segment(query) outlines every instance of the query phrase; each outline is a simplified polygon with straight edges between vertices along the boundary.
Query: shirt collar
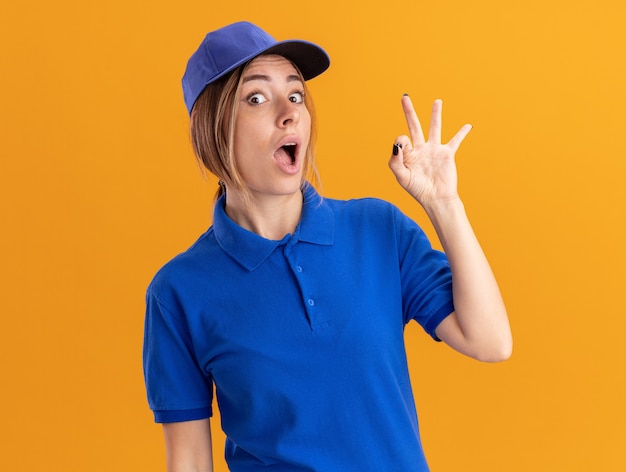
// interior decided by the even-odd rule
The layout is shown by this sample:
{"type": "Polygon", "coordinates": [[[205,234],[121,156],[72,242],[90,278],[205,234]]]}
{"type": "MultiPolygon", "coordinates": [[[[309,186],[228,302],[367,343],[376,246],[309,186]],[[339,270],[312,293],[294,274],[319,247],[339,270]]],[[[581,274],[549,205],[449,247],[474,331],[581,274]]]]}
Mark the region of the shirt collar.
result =
{"type": "Polygon", "coordinates": [[[263,263],[277,247],[289,243],[295,245],[298,241],[321,245],[332,245],[334,240],[334,216],[331,208],[308,182],[303,188],[303,208],[301,220],[293,235],[286,235],[283,239],[278,241],[266,239],[239,226],[229,218],[225,211],[225,195],[221,196],[216,203],[214,210],[213,230],[219,246],[231,257],[244,267],[251,271],[255,269],[263,263]]]}

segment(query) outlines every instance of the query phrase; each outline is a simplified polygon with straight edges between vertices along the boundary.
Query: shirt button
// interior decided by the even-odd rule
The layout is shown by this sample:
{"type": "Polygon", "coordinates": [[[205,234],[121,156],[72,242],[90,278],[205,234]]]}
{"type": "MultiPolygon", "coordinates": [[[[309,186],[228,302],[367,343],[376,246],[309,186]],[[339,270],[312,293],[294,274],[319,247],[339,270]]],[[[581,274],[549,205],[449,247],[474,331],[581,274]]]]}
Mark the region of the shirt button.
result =
{"type": "Polygon", "coordinates": [[[297,272],[302,272],[302,268],[301,266],[297,266],[296,268],[297,272]]]}
{"type": "Polygon", "coordinates": [[[314,306],[315,305],[315,301],[312,299],[308,299],[308,303],[310,306],[314,306]]]}

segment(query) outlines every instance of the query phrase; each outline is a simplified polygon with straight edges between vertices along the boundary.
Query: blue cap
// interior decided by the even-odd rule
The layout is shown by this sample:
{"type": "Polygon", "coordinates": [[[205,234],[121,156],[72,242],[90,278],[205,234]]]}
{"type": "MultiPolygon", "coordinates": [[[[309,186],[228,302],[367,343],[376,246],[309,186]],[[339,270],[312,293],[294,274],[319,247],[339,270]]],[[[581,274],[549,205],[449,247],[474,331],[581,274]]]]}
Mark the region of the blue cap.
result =
{"type": "Polygon", "coordinates": [[[198,48],[189,59],[182,81],[184,99],[189,115],[197,99],[207,85],[211,83],[261,54],[275,54],[283,56],[293,62],[301,72],[305,80],[312,79],[326,70],[330,64],[329,56],[322,48],[310,42],[298,40],[277,41],[271,36],[255,25],[248,22],[238,22],[208,33],[198,48]]]}

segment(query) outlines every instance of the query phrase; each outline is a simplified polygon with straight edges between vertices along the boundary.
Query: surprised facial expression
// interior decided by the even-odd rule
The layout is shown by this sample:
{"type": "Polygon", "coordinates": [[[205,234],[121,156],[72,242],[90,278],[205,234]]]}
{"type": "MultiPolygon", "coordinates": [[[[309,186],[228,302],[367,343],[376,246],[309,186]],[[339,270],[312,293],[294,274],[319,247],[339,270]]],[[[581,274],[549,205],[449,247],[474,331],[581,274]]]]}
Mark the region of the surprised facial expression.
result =
{"type": "Polygon", "coordinates": [[[258,57],[251,62],[244,73],[240,90],[238,110],[235,121],[234,142],[234,153],[237,166],[241,176],[253,195],[290,195],[300,190],[301,181],[304,169],[304,159],[310,138],[311,118],[304,101],[304,84],[293,64],[282,56],[270,55],[258,57]]]}

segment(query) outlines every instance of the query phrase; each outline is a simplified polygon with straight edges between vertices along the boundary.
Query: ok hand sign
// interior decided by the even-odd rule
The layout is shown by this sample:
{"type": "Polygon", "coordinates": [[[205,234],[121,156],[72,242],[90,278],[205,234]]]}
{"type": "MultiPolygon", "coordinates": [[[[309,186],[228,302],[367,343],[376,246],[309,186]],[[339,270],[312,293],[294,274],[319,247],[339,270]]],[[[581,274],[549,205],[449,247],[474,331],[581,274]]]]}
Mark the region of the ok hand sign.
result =
{"type": "Polygon", "coordinates": [[[447,144],[441,144],[442,110],[442,100],[436,100],[433,105],[428,141],[426,141],[421,125],[408,95],[403,95],[402,100],[402,105],[411,137],[405,135],[399,136],[395,141],[392,155],[389,161],[389,166],[402,187],[414,197],[420,204],[426,208],[437,203],[442,203],[458,198],[457,183],[457,174],[455,162],[455,153],[463,140],[471,129],[471,125],[465,124],[447,144]]]}

